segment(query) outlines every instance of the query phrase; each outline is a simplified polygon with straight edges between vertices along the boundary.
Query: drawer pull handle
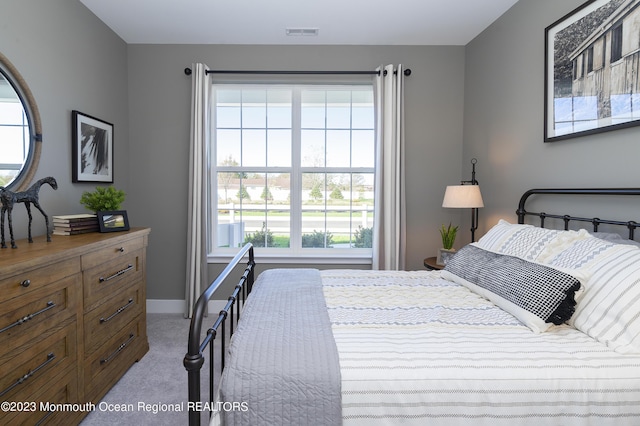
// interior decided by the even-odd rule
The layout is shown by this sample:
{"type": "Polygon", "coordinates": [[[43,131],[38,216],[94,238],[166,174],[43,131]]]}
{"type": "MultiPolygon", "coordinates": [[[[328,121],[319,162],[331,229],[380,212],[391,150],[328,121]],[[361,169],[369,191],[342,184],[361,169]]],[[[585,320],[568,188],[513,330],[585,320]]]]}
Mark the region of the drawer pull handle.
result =
{"type": "Polygon", "coordinates": [[[22,281],[20,285],[25,288],[29,287],[31,283],[32,282],[28,279],[26,279],[22,281]]]}
{"type": "Polygon", "coordinates": [[[133,269],[133,265],[129,263],[128,267],[118,271],[115,273],[105,278],[100,276],[99,281],[100,283],[105,282],[122,275],[132,269],[133,269]]]}
{"type": "Polygon", "coordinates": [[[121,247],[117,250],[121,253],[124,253],[125,252],[125,248],[123,247],[121,247]]]}
{"type": "Polygon", "coordinates": [[[49,353],[47,356],[47,360],[45,361],[33,370],[28,371],[27,373],[19,378],[11,385],[0,393],[0,397],[1,397],[9,392],[14,388],[19,385],[23,383],[34,375],[40,370],[44,368],[56,358],[54,353],[49,353]]]}
{"type": "Polygon", "coordinates": [[[36,426],[44,425],[47,420],[47,419],[53,415],[55,411],[53,411],[49,410],[46,415],[41,418],[36,424],[36,426]]]}
{"type": "Polygon", "coordinates": [[[128,303],[122,306],[116,310],[113,314],[106,318],[100,318],[100,322],[101,324],[105,323],[109,321],[121,313],[134,303],[134,298],[129,298],[128,303]]]}
{"type": "Polygon", "coordinates": [[[1,329],[0,330],[0,334],[16,326],[22,325],[24,323],[29,321],[35,317],[55,307],[57,305],[52,301],[48,301],[46,307],[34,313],[29,314],[17,320],[13,323],[1,329]]]}
{"type": "Polygon", "coordinates": [[[100,360],[100,365],[105,364],[112,360],[115,357],[123,350],[124,350],[127,345],[133,341],[135,337],[134,334],[130,333],[129,336],[128,340],[126,341],[122,344],[110,355],[106,358],[100,360]]]}

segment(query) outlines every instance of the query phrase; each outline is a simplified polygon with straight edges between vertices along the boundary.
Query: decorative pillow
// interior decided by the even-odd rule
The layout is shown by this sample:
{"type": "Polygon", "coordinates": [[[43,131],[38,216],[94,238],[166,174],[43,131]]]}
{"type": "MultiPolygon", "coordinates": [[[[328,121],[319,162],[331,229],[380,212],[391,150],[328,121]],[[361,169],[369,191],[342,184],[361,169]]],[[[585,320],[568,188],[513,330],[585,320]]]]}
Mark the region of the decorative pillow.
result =
{"type": "Polygon", "coordinates": [[[547,264],[554,267],[573,269],[585,268],[598,259],[600,254],[615,246],[617,244],[593,237],[575,241],[571,244],[548,260],[547,264]]]}
{"type": "Polygon", "coordinates": [[[615,244],[593,237],[585,240],[576,242],[552,259],[551,265],[563,267],[578,267],[591,273],[589,280],[585,282],[583,294],[577,305],[575,314],[570,322],[573,326],[595,339],[621,353],[640,353],[640,248],[631,245],[615,244]]]}
{"type": "Polygon", "coordinates": [[[640,248],[640,242],[635,241],[624,238],[619,234],[615,233],[599,232],[591,232],[590,234],[595,237],[612,243],[619,244],[632,245],[640,248]]]}
{"type": "Polygon", "coordinates": [[[512,314],[536,333],[545,331],[553,324],[559,325],[569,320],[574,312],[576,303],[575,294],[581,287],[580,281],[573,276],[550,267],[511,256],[496,253],[471,245],[467,245],[458,251],[448,262],[441,274],[443,278],[456,282],[485,297],[506,311],[512,314]]]}
{"type": "Polygon", "coordinates": [[[478,241],[477,246],[484,249],[499,253],[517,257],[529,261],[543,263],[558,252],[570,245],[573,241],[589,237],[587,230],[573,231],[554,230],[536,227],[524,224],[512,224],[501,219],[495,226],[491,229],[478,241]]]}
{"type": "Polygon", "coordinates": [[[477,243],[482,248],[497,252],[503,246],[504,242],[518,232],[524,230],[533,228],[533,225],[519,224],[512,224],[502,219],[500,219],[498,223],[491,228],[486,234],[481,237],[477,243]]]}

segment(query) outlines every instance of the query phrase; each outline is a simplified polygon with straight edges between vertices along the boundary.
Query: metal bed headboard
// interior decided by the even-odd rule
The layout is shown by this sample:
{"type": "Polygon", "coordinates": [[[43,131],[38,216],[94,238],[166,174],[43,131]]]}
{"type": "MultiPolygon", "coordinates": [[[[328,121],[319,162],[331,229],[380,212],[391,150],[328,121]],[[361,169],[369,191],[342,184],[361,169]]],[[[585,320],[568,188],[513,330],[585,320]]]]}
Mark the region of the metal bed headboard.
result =
{"type": "Polygon", "coordinates": [[[538,194],[573,195],[611,195],[615,196],[632,195],[640,196],[640,188],[605,188],[597,189],[587,188],[585,189],[532,189],[525,192],[520,199],[517,211],[518,219],[518,224],[523,224],[526,216],[536,216],[540,218],[540,227],[544,227],[544,222],[546,218],[562,219],[564,222],[564,229],[568,231],[569,221],[586,222],[591,223],[593,228],[593,232],[597,232],[599,225],[604,224],[623,226],[628,227],[628,238],[633,240],[635,229],[640,227],[640,224],[635,221],[621,221],[596,218],[575,217],[575,216],[551,214],[543,212],[538,213],[526,211],[525,204],[528,198],[533,195],[538,194]]]}

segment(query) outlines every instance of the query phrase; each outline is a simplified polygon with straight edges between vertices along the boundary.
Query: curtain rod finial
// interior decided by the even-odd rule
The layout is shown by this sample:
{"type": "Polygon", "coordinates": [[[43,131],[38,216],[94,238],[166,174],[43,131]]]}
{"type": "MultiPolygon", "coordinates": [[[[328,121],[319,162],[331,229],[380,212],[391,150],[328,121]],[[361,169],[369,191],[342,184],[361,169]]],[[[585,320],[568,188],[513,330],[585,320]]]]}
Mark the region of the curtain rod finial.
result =
{"type": "Polygon", "coordinates": [[[192,74],[192,70],[189,68],[185,68],[184,71],[185,75],[190,75],[192,74]]]}

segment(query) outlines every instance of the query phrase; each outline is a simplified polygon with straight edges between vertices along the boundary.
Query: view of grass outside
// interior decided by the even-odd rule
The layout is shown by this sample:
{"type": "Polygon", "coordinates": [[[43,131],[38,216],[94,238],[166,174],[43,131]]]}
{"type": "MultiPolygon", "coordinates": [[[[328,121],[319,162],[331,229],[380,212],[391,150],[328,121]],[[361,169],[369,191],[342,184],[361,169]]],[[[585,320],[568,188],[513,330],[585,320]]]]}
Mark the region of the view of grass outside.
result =
{"type": "MultiPolygon", "coordinates": [[[[302,234],[302,248],[328,248],[337,247],[372,248],[372,227],[364,228],[360,225],[353,235],[342,235],[334,236],[330,231],[324,232],[314,230],[311,234],[302,234]]],[[[286,248],[290,247],[290,239],[288,235],[284,234],[275,235],[270,230],[263,228],[259,231],[245,235],[244,243],[250,242],[256,247],[269,247],[286,248]]]]}
{"type": "MultiPolygon", "coordinates": [[[[300,211],[292,214],[298,214],[301,225],[301,248],[372,248],[371,237],[366,236],[367,232],[371,233],[374,218],[373,173],[315,173],[302,173],[301,180],[302,193],[297,196],[302,203],[300,211]]],[[[218,189],[217,215],[219,224],[241,224],[242,237],[235,235],[232,241],[219,241],[219,247],[238,246],[250,241],[258,247],[291,248],[291,173],[258,173],[244,171],[240,172],[221,172],[217,173],[218,189]]],[[[224,164],[235,168],[236,162],[229,157],[224,164]]]]}
{"type": "MultiPolygon", "coordinates": [[[[303,205],[301,220],[303,224],[302,233],[302,248],[372,248],[373,200],[363,200],[359,205],[351,205],[345,201],[325,204],[320,202],[313,202],[303,205]]],[[[239,203],[219,204],[218,218],[220,223],[241,223],[244,237],[241,241],[236,241],[237,246],[250,241],[255,247],[263,247],[286,248],[290,247],[290,210],[288,205],[268,204],[265,210],[265,203],[244,202],[239,203]]]]}
{"type": "Polygon", "coordinates": [[[284,85],[221,85],[214,85],[215,124],[215,168],[213,196],[216,228],[214,247],[238,247],[249,241],[255,246],[298,250],[371,248],[374,217],[374,116],[372,85],[323,86],[319,85],[288,86],[284,85]]]}

